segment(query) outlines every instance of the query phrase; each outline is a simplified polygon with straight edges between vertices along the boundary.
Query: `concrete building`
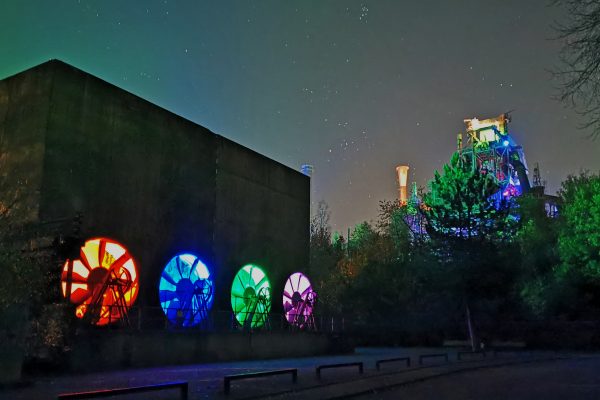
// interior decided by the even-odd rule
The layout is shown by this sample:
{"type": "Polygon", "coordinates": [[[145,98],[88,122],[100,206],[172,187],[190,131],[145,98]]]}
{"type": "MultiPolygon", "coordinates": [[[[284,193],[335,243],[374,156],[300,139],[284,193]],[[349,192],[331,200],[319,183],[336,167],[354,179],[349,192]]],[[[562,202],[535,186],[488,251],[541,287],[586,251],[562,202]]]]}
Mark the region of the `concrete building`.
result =
{"type": "Polygon", "coordinates": [[[0,140],[3,175],[13,184],[22,186],[20,213],[21,220],[30,224],[72,218],[78,213],[82,214],[81,238],[85,239],[100,236],[110,237],[125,245],[138,263],[140,278],[140,293],[137,304],[158,306],[158,281],[163,268],[170,258],[181,252],[194,252],[209,266],[214,277],[216,308],[226,310],[230,309],[229,294],[233,277],[242,265],[252,262],[264,267],[273,288],[273,311],[280,311],[282,290],[287,276],[296,270],[305,270],[308,264],[310,188],[309,177],[242,146],[85,72],[57,60],[52,60],[0,81],[0,140]]]}

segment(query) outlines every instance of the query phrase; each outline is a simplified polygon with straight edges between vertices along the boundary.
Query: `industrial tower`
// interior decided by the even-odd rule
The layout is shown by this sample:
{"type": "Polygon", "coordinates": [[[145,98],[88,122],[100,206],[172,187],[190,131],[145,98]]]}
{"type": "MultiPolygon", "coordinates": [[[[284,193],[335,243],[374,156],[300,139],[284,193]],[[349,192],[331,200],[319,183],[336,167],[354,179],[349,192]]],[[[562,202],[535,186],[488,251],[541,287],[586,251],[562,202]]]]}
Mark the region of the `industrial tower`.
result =
{"type": "Polygon", "coordinates": [[[530,191],[530,185],[527,173],[527,165],[523,149],[511,136],[508,129],[509,115],[505,113],[497,117],[481,120],[476,118],[465,119],[467,139],[466,146],[463,147],[463,134],[459,132],[457,140],[457,149],[460,154],[472,163],[472,168],[491,175],[501,189],[494,195],[495,201],[505,200],[526,193],[530,191]]]}

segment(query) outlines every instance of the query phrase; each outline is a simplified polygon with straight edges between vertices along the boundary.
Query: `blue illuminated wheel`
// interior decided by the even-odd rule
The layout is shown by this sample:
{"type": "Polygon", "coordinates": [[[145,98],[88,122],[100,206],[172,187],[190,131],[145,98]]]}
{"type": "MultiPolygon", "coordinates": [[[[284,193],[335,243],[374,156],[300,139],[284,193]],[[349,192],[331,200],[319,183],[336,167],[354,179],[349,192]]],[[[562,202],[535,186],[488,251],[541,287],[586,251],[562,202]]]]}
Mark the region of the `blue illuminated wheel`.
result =
{"type": "Polygon", "coordinates": [[[181,254],[171,259],[164,269],[162,273],[159,285],[159,299],[163,310],[168,320],[174,325],[181,327],[188,327],[195,326],[206,320],[213,303],[214,296],[213,285],[208,268],[199,258],[191,254],[181,254]]]}

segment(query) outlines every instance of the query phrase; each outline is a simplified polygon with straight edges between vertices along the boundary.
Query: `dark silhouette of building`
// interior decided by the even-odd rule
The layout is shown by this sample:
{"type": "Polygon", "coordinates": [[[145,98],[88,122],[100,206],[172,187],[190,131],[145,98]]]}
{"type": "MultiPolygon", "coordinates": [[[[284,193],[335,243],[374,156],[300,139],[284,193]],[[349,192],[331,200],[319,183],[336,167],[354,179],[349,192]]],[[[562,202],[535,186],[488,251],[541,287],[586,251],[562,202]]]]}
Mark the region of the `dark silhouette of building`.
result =
{"type": "MultiPolygon", "coordinates": [[[[239,268],[247,263],[260,264],[268,275],[272,285],[274,311],[281,311],[280,298],[285,280],[290,273],[305,269],[308,263],[310,188],[308,177],[85,72],[57,60],[52,60],[0,81],[0,140],[3,175],[15,185],[20,185],[19,218],[25,224],[42,224],[48,221],[70,221],[80,215],[79,235],[83,239],[104,236],[114,239],[126,246],[137,262],[140,275],[140,293],[137,304],[158,306],[158,283],[162,269],[170,258],[181,252],[196,253],[209,267],[213,274],[217,308],[227,310],[232,279],[239,268]]],[[[68,222],[58,229],[67,236],[72,230],[72,224],[68,222]]]]}

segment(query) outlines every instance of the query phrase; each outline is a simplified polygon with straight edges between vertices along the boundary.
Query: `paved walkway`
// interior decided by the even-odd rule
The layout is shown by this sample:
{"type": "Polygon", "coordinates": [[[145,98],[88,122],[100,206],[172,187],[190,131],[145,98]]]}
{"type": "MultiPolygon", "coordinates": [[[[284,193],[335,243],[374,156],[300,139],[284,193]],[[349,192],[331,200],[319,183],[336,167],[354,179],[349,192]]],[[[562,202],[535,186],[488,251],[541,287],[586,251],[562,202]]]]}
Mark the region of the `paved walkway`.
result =
{"type": "Polygon", "coordinates": [[[371,394],[355,397],[357,399],[381,399],[385,400],[400,399],[423,400],[429,399],[450,400],[467,400],[474,399],[499,400],[503,399],[520,400],[561,400],[566,399],[585,400],[600,399],[600,379],[598,375],[600,368],[600,356],[593,357],[579,357],[548,362],[513,365],[509,367],[488,368],[441,376],[412,384],[399,386],[394,389],[375,392],[371,394]]]}
{"type": "MultiPolygon", "coordinates": [[[[471,361],[457,361],[457,350],[445,348],[359,348],[352,354],[347,355],[220,363],[127,370],[88,374],[37,378],[31,386],[20,389],[0,391],[0,399],[55,399],[59,393],[63,393],[143,385],[182,380],[190,382],[190,400],[211,398],[216,399],[226,398],[231,399],[268,397],[279,398],[327,398],[372,392],[387,386],[396,385],[404,381],[424,379],[431,376],[462,370],[509,363],[557,357],[554,353],[533,353],[503,354],[497,358],[481,360],[475,355],[471,361]],[[225,396],[223,392],[223,379],[224,375],[270,370],[284,368],[298,368],[298,383],[292,384],[290,375],[286,375],[232,382],[230,396],[225,396]],[[316,378],[315,367],[322,364],[342,363],[364,361],[365,372],[360,376],[356,367],[324,370],[320,381],[316,378]],[[401,363],[385,364],[380,371],[375,371],[375,363],[378,359],[409,356],[412,360],[412,368],[407,368],[401,363]],[[450,363],[446,364],[442,359],[430,359],[422,366],[418,366],[418,356],[422,354],[441,353],[449,353],[450,363]]],[[[175,398],[177,392],[173,390],[121,397],[125,399],[160,399],[175,398]]]]}

